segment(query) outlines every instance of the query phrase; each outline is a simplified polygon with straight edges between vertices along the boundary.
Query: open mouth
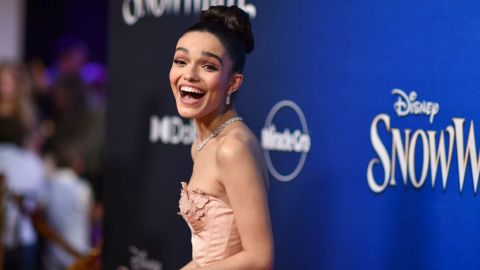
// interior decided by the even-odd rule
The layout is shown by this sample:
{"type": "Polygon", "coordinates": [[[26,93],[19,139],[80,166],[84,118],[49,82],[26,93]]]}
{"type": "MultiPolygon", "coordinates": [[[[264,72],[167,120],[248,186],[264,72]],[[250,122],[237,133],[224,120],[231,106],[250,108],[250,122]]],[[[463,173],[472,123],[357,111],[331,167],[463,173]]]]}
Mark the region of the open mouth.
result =
{"type": "Polygon", "coordinates": [[[198,100],[202,98],[205,94],[203,91],[189,86],[181,86],[180,89],[180,94],[183,99],[189,99],[198,100]]]}

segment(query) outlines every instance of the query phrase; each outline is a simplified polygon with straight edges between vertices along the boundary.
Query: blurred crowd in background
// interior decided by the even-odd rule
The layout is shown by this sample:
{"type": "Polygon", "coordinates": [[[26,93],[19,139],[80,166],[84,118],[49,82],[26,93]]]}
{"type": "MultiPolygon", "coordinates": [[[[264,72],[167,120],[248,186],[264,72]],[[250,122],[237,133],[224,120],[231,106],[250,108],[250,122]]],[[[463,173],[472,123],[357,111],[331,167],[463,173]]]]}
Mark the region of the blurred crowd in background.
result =
{"type": "Polygon", "coordinates": [[[55,60],[48,66],[39,58],[30,60],[26,63],[0,61],[0,162],[1,214],[0,218],[2,245],[0,256],[4,269],[99,269],[99,252],[102,240],[101,223],[103,211],[101,201],[101,186],[103,174],[104,122],[105,115],[107,74],[104,65],[89,62],[89,48],[81,39],[66,36],[59,39],[55,47],[55,60]]]}

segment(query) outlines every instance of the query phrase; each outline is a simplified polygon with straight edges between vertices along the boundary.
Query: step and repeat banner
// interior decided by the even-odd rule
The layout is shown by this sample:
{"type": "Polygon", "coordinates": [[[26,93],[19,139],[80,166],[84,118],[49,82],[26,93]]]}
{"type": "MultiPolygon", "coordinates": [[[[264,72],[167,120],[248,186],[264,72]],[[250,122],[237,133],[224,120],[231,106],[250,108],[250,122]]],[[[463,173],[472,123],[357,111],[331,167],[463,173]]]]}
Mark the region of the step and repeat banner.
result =
{"type": "Polygon", "coordinates": [[[244,83],[235,100],[238,111],[261,141],[270,174],[269,198],[276,252],[275,269],[476,269],[480,266],[480,207],[477,193],[480,170],[480,2],[472,0],[458,1],[286,1],[230,0],[226,1],[188,0],[111,0],[110,5],[110,34],[109,57],[110,79],[107,136],[107,165],[104,261],[104,269],[176,269],[191,259],[190,232],[182,218],[177,215],[180,183],[191,174],[190,146],[195,137],[193,123],[178,116],[168,80],[175,45],[180,33],[198,19],[199,12],[212,4],[238,5],[251,16],[256,42],[254,52],[247,58],[244,83]]]}

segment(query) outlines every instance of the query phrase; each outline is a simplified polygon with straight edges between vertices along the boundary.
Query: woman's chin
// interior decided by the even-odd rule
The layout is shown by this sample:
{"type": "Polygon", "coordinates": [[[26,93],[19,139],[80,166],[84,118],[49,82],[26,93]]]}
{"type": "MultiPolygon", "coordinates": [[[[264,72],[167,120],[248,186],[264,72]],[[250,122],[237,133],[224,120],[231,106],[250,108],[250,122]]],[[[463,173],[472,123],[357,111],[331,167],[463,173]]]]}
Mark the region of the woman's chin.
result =
{"type": "Polygon", "coordinates": [[[190,119],[194,119],[195,118],[199,115],[199,112],[198,111],[191,108],[187,108],[177,107],[177,110],[179,114],[182,118],[190,119]]]}

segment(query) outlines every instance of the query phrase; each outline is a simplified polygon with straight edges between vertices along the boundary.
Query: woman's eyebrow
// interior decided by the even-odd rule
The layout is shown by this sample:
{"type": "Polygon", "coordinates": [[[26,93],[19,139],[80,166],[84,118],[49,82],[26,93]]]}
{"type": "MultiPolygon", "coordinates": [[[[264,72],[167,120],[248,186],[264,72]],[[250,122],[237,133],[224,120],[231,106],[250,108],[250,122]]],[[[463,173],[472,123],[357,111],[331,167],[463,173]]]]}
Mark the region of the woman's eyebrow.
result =
{"type": "MultiPolygon", "coordinates": [[[[223,67],[223,62],[221,58],[217,55],[211,52],[205,51],[204,51],[201,53],[203,56],[210,57],[217,59],[223,67]]],[[[175,51],[181,51],[187,54],[189,54],[189,50],[183,47],[177,47],[175,51]]]]}
{"type": "Polygon", "coordinates": [[[221,64],[223,67],[223,62],[221,58],[217,55],[213,53],[207,51],[203,51],[202,54],[203,56],[212,57],[218,60],[221,64]]]}
{"type": "Polygon", "coordinates": [[[189,52],[189,50],[183,47],[177,47],[175,51],[182,51],[188,54],[189,52]]]}

